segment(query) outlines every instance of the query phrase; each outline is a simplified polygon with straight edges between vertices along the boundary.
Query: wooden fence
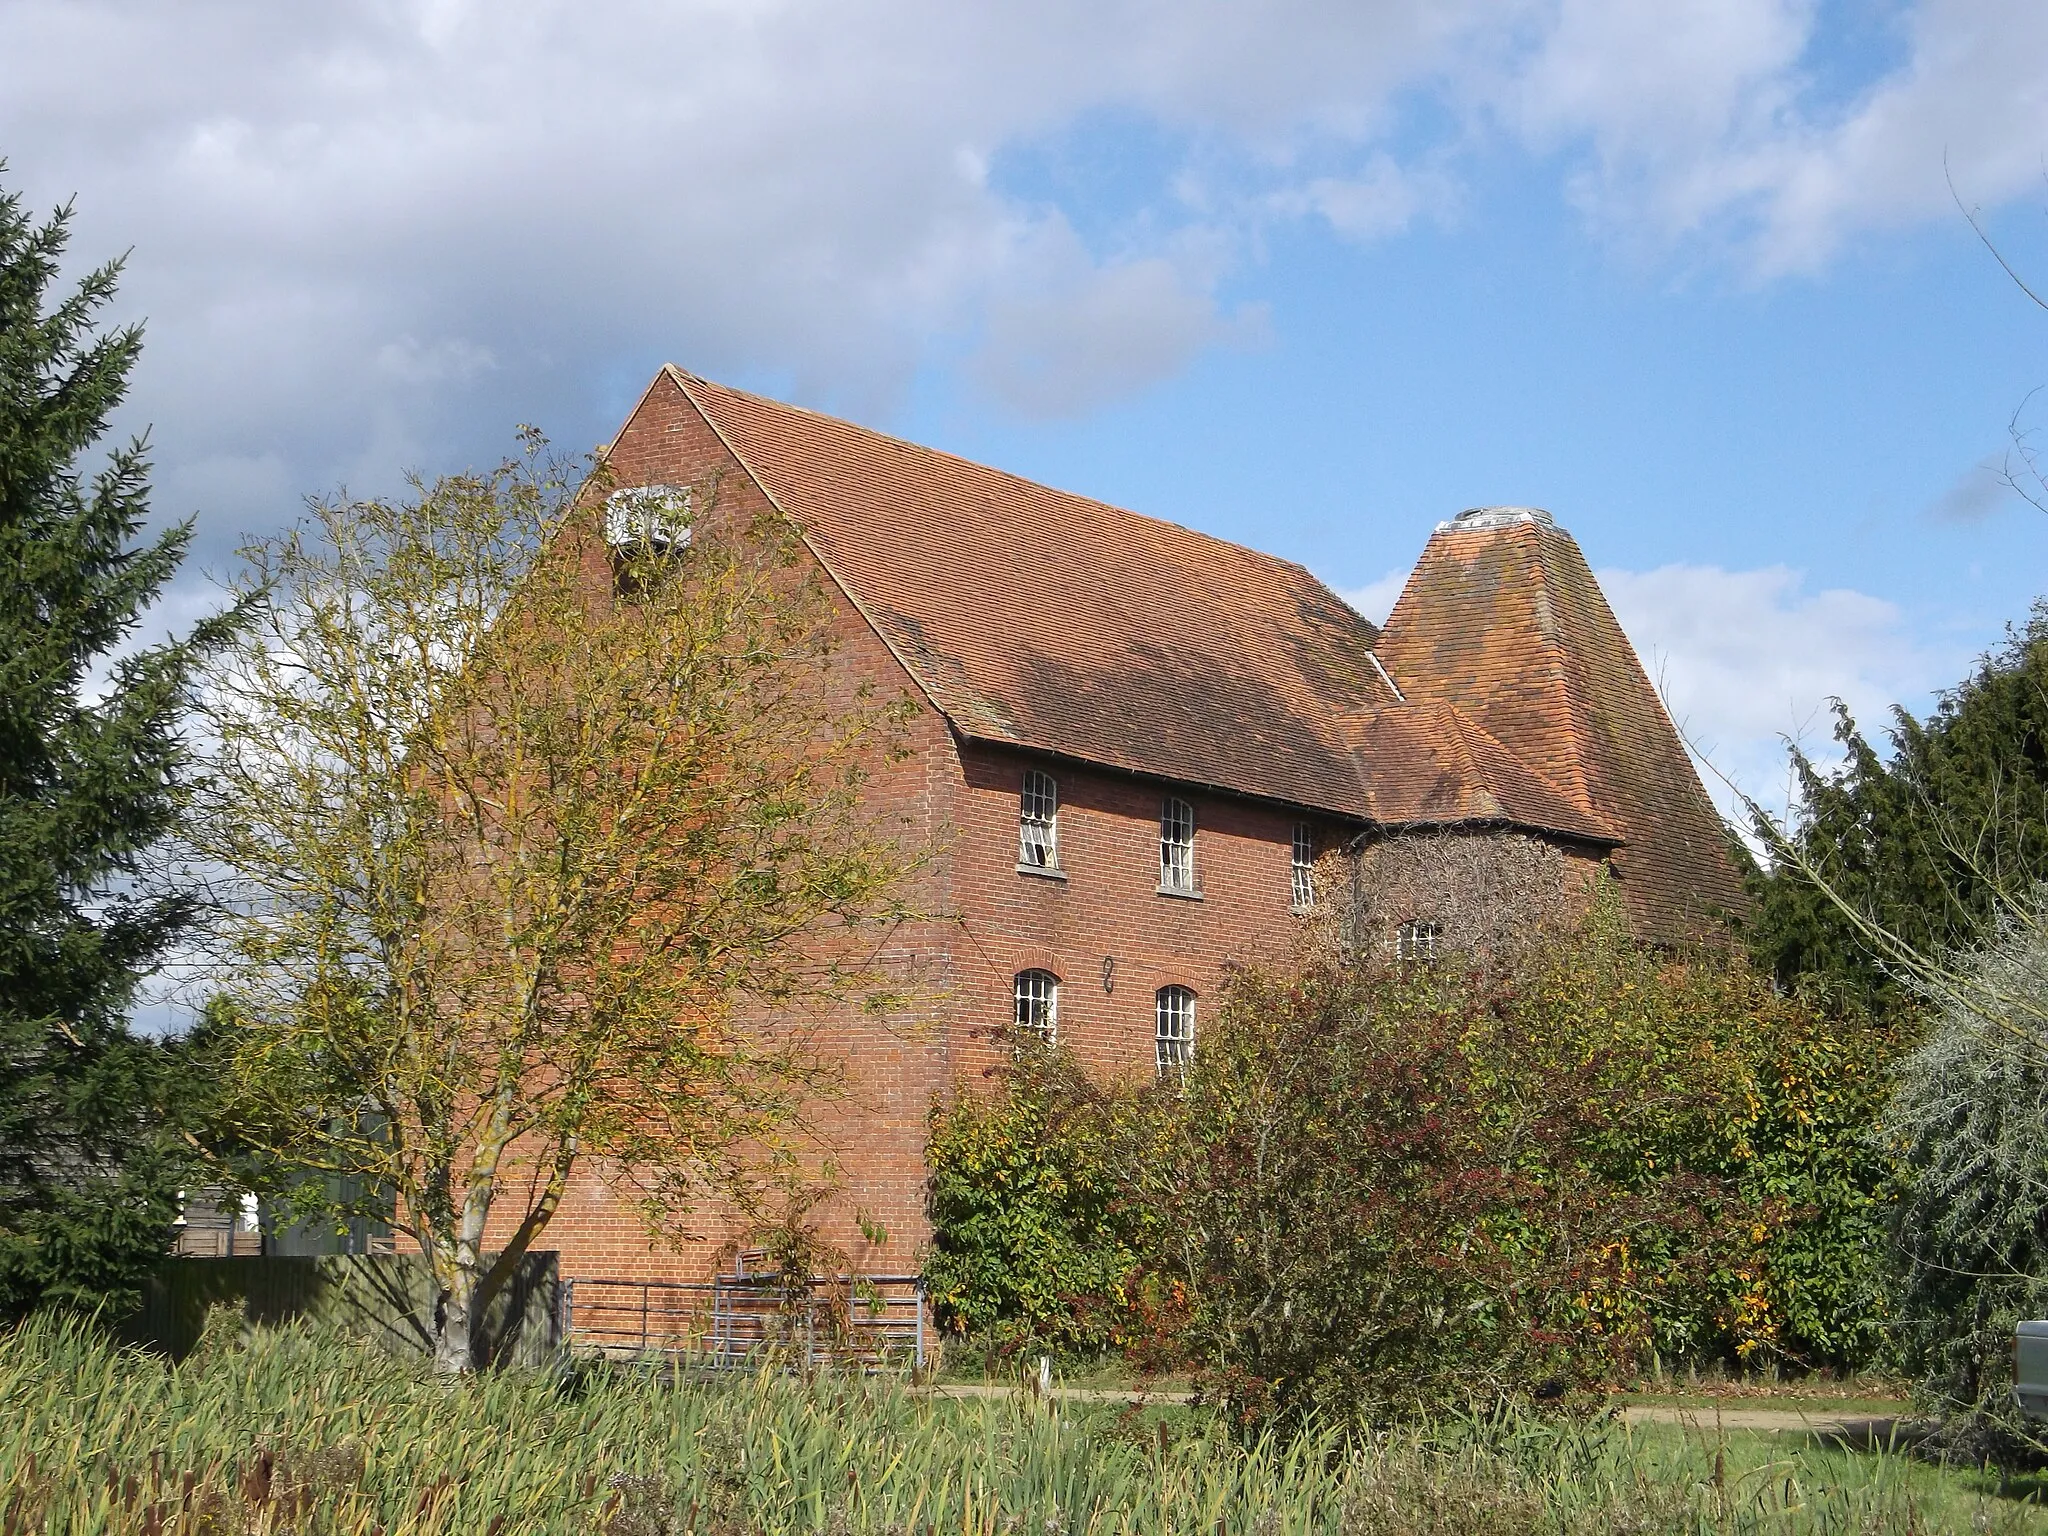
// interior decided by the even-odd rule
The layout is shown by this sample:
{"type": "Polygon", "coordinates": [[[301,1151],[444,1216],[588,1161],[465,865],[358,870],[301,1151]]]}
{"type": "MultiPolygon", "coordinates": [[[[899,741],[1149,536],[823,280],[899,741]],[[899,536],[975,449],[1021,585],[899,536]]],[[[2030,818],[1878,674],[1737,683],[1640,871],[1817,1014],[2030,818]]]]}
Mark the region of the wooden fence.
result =
{"type": "MultiPolygon", "coordinates": [[[[326,1255],[301,1257],[171,1258],[162,1262],[145,1285],[142,1310],[121,1329],[126,1340],[181,1358],[197,1343],[209,1309],[217,1304],[238,1308],[248,1326],[271,1326],[298,1319],[331,1325],[400,1353],[426,1353],[431,1349],[433,1289],[427,1267],[417,1255],[326,1255]]],[[[476,1329],[476,1360],[481,1365],[537,1365],[549,1359],[561,1344],[562,1301],[555,1252],[528,1253],[476,1329]]]]}

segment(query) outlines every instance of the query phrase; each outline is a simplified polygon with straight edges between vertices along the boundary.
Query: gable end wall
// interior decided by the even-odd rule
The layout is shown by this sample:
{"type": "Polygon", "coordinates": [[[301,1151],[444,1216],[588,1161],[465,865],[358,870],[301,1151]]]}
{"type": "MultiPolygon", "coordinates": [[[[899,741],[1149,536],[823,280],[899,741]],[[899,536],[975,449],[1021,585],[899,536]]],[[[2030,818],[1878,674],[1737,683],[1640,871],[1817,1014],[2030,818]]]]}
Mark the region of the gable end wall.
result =
{"type": "MultiPolygon", "coordinates": [[[[929,1104],[955,1080],[954,1039],[946,1025],[957,925],[939,918],[905,925],[886,936],[880,958],[914,997],[908,1012],[878,1021],[854,1005],[825,1010],[810,1026],[816,1052],[846,1064],[842,1096],[814,1114],[812,1157],[829,1157],[841,1171],[844,1190],[813,1213],[830,1240],[849,1250],[870,1273],[914,1269],[925,1230],[923,1148],[929,1104]],[[879,1249],[861,1239],[856,1211],[887,1228],[889,1240],[879,1249]]],[[[871,686],[876,700],[906,695],[920,702],[903,741],[908,754],[896,762],[879,753],[869,761],[868,801],[895,824],[900,842],[926,857],[902,895],[919,912],[945,914],[953,909],[950,837],[962,776],[951,731],[835,585],[833,689],[852,710],[859,690],[871,686]]],[[[565,1278],[699,1279],[725,1267],[723,1251],[745,1236],[732,1211],[707,1205],[680,1245],[653,1245],[638,1214],[597,1163],[584,1161],[540,1244],[558,1251],[565,1278]]],[[[696,537],[717,537],[772,510],[767,498],[674,383],[664,374],[650,387],[605,458],[617,486],[717,483],[717,502],[697,523],[696,537]]],[[[501,1209],[493,1222],[494,1242],[510,1230],[512,1216],[501,1209]]]]}

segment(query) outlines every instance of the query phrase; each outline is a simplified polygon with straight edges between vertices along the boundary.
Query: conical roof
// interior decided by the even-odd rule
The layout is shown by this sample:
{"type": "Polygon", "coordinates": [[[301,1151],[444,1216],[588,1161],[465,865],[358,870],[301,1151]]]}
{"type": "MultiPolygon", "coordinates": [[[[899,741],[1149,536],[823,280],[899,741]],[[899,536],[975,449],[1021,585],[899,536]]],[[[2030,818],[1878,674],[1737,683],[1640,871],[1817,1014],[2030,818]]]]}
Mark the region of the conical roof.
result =
{"type": "Polygon", "coordinates": [[[1436,529],[1380,636],[1375,652],[1409,700],[1453,706],[1595,820],[1616,827],[1623,841],[1612,857],[1633,921],[1646,936],[1673,937],[1699,930],[1745,902],[1726,831],[1649,679],[1573,538],[1536,508],[1478,508],[1436,529]]]}

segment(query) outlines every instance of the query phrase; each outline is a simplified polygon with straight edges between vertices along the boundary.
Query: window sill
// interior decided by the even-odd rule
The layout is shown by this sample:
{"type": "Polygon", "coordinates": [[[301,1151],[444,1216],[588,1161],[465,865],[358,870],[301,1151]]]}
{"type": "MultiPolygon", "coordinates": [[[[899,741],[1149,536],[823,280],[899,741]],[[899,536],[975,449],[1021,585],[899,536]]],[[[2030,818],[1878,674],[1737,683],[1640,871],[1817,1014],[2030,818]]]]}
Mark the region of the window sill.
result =
{"type": "Polygon", "coordinates": [[[1169,886],[1161,883],[1156,889],[1157,895],[1185,900],[1200,901],[1205,898],[1199,888],[1169,886]]]}
{"type": "Polygon", "coordinates": [[[1061,881],[1066,881],[1068,877],[1064,871],[1056,867],[1032,865],[1020,862],[1016,867],[1018,873],[1030,876],[1061,881]]]}

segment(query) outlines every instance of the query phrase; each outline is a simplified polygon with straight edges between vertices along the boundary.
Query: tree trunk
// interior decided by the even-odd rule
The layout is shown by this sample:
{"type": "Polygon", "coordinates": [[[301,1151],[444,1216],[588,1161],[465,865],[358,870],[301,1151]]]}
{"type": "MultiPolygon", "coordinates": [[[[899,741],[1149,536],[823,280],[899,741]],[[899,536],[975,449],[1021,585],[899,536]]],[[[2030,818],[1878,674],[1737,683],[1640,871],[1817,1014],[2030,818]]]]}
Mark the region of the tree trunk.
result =
{"type": "Polygon", "coordinates": [[[451,1376],[467,1374],[474,1369],[473,1329],[478,1275],[475,1264],[464,1264],[458,1258],[447,1278],[439,1278],[434,1322],[433,1364],[436,1375],[451,1376]]]}

